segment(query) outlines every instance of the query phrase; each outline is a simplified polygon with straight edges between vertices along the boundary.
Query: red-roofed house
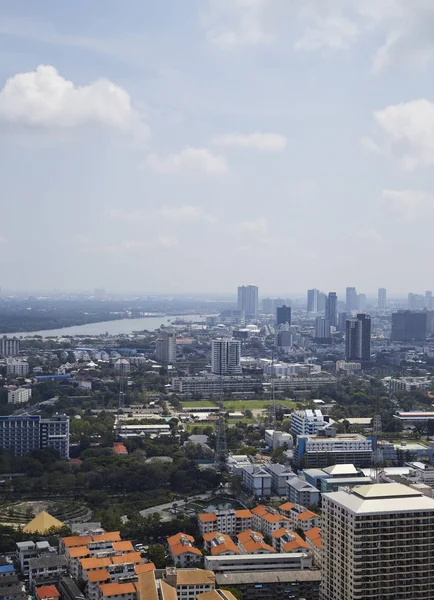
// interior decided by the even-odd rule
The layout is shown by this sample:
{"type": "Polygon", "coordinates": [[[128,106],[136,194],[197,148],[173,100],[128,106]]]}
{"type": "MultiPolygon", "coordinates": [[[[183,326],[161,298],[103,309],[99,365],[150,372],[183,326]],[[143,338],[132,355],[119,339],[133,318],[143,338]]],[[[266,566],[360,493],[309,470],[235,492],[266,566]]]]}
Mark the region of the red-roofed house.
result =
{"type": "Polygon", "coordinates": [[[60,597],[60,593],[54,585],[50,585],[48,586],[44,586],[35,588],[35,595],[38,600],[56,600],[60,597]]]}
{"type": "Polygon", "coordinates": [[[174,562],[175,566],[186,567],[198,564],[202,558],[202,554],[198,549],[193,546],[194,541],[195,541],[193,537],[183,533],[179,533],[173,536],[172,536],[167,539],[170,553],[174,562]]]}

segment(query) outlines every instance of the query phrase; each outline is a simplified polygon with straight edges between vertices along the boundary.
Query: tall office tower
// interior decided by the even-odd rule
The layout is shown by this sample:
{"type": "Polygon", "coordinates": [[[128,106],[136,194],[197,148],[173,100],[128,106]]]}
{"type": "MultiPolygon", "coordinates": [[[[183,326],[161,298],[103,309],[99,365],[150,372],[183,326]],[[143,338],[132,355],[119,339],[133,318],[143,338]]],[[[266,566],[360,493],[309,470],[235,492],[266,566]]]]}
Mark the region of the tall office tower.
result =
{"type": "Polygon", "coordinates": [[[379,288],[378,291],[378,310],[382,310],[386,309],[387,303],[387,290],[384,288],[379,288]]]}
{"type": "Polygon", "coordinates": [[[426,291],[425,294],[425,308],[429,310],[431,310],[434,308],[433,295],[432,291],[426,291]]]}
{"type": "Polygon", "coordinates": [[[395,600],[399,599],[414,600],[434,600],[434,553],[428,550],[434,545],[434,499],[425,496],[419,491],[398,483],[386,483],[357,486],[351,489],[322,494],[322,578],[320,600],[395,600]]]}
{"type": "Polygon", "coordinates": [[[225,375],[238,374],[242,372],[240,360],[241,356],[241,341],[228,338],[226,339],[221,338],[221,339],[212,340],[211,345],[211,370],[213,374],[225,375]]]}
{"type": "Polygon", "coordinates": [[[337,296],[336,292],[329,292],[326,305],[326,312],[325,317],[329,320],[330,326],[337,327],[337,296]]]}
{"type": "Polygon", "coordinates": [[[327,297],[325,293],[321,292],[319,292],[318,295],[317,312],[325,312],[326,308],[326,301],[327,297]]]}
{"type": "Polygon", "coordinates": [[[346,361],[370,361],[371,343],[371,319],[369,315],[363,314],[357,314],[357,318],[347,320],[346,325],[346,361]]]}
{"type": "Polygon", "coordinates": [[[402,310],[392,314],[392,320],[391,341],[398,341],[406,342],[411,341],[422,341],[426,340],[427,330],[427,312],[416,312],[408,310],[402,310]]]}
{"type": "Polygon", "coordinates": [[[355,287],[347,287],[346,290],[346,309],[349,313],[354,310],[358,310],[358,296],[355,287]]]}
{"type": "Polygon", "coordinates": [[[314,313],[318,312],[318,295],[319,293],[317,289],[312,289],[307,291],[307,312],[310,313],[314,313]]]}
{"type": "Polygon", "coordinates": [[[40,424],[40,445],[41,449],[50,447],[58,451],[61,459],[69,459],[69,439],[70,435],[69,422],[69,416],[63,415],[55,415],[48,419],[41,419],[40,424]]]}
{"type": "Polygon", "coordinates": [[[409,293],[408,296],[408,306],[409,310],[421,310],[426,307],[425,306],[425,296],[424,296],[420,294],[409,293]]]}
{"type": "Polygon", "coordinates": [[[167,364],[172,364],[176,362],[176,332],[172,329],[163,329],[160,334],[156,341],[156,357],[157,361],[167,364]]]}
{"type": "Polygon", "coordinates": [[[357,298],[358,308],[359,311],[363,312],[366,310],[367,304],[367,298],[365,294],[358,294],[357,298]]]}
{"type": "Polygon", "coordinates": [[[292,346],[293,342],[293,328],[286,323],[279,326],[275,336],[275,346],[280,350],[284,352],[288,352],[292,346]]]}
{"type": "Polygon", "coordinates": [[[434,335],[434,310],[428,310],[426,311],[427,317],[427,328],[426,333],[427,331],[427,336],[430,337],[434,335]]]}
{"type": "Polygon", "coordinates": [[[287,323],[291,326],[291,307],[284,305],[276,308],[276,319],[277,325],[281,325],[287,323]]]}
{"type": "Polygon", "coordinates": [[[338,315],[338,327],[339,331],[345,332],[346,330],[347,312],[340,312],[338,315]]]}
{"type": "Polygon", "coordinates": [[[18,355],[20,350],[20,340],[14,337],[9,339],[7,336],[3,336],[0,340],[0,356],[5,357],[13,357],[18,355]]]}
{"type": "Polygon", "coordinates": [[[242,286],[238,287],[238,310],[244,310],[246,318],[255,318],[258,313],[258,287],[253,285],[246,286],[242,286]]]}
{"type": "Polygon", "coordinates": [[[270,298],[264,298],[266,299],[262,299],[262,313],[267,314],[271,314],[274,312],[273,308],[274,304],[272,299],[270,298]]]}
{"type": "Polygon", "coordinates": [[[331,343],[331,338],[330,323],[329,318],[317,317],[315,321],[315,340],[319,343],[331,343]]]}

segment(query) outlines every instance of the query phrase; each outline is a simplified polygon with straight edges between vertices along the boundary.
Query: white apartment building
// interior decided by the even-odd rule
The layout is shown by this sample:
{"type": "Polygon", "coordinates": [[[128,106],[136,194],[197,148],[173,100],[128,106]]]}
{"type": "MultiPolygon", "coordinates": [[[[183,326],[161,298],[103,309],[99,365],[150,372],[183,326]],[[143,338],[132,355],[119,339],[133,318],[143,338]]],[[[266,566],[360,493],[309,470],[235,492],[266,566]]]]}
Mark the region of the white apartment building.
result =
{"type": "Polygon", "coordinates": [[[434,500],[409,487],[394,483],[358,486],[349,491],[341,491],[324,494],[322,498],[322,541],[323,542],[321,600],[365,600],[369,599],[412,600],[434,600],[434,554],[432,550],[434,543],[434,500]]]}
{"type": "Polygon", "coordinates": [[[264,467],[253,465],[246,466],[242,468],[243,487],[251,493],[258,497],[265,497],[271,495],[271,485],[272,479],[270,473],[267,472],[264,467]]]}
{"type": "Polygon", "coordinates": [[[291,434],[283,431],[266,429],[265,432],[265,440],[266,444],[274,450],[286,445],[289,449],[293,448],[293,438],[291,434]]]}
{"type": "Polygon", "coordinates": [[[218,376],[210,374],[202,376],[196,376],[176,377],[172,378],[172,390],[180,394],[190,395],[193,394],[200,394],[204,397],[219,396],[220,392],[244,393],[253,392],[258,385],[258,379],[248,376],[218,376]]]}
{"type": "Polygon", "coordinates": [[[287,488],[287,496],[289,501],[295,504],[299,504],[304,506],[308,506],[319,503],[320,498],[320,494],[319,490],[309,483],[299,477],[295,476],[287,480],[286,484],[287,488]]]}
{"type": "Polygon", "coordinates": [[[29,366],[28,362],[24,360],[12,359],[8,359],[6,363],[7,375],[13,375],[17,376],[26,377],[29,373],[29,366]]]}
{"type": "Polygon", "coordinates": [[[0,339],[0,356],[3,357],[18,356],[20,349],[20,341],[17,337],[10,338],[5,335],[0,339]]]}
{"type": "Polygon", "coordinates": [[[8,391],[8,404],[21,404],[28,403],[31,398],[32,392],[31,388],[16,388],[18,389],[8,391]]]}
{"type": "Polygon", "coordinates": [[[323,415],[320,409],[311,410],[310,408],[305,410],[295,411],[291,414],[291,432],[295,435],[315,435],[320,429],[324,429],[328,424],[323,415]]]}
{"type": "Polygon", "coordinates": [[[290,525],[290,520],[274,508],[262,505],[257,505],[252,511],[254,516],[253,521],[253,527],[263,535],[271,538],[272,534],[277,530],[290,525]]]}
{"type": "Polygon", "coordinates": [[[292,472],[290,468],[280,464],[269,463],[264,466],[267,472],[269,472],[272,478],[271,487],[273,493],[279,496],[285,496],[287,493],[287,480],[293,478],[291,477],[296,477],[296,474],[292,472]]]}
{"type": "Polygon", "coordinates": [[[297,436],[297,441],[295,454],[297,462],[306,468],[315,467],[326,467],[331,464],[352,464],[356,467],[368,467],[372,462],[372,441],[361,435],[357,434],[339,434],[334,437],[301,435],[297,436]]]}
{"type": "Polygon", "coordinates": [[[356,373],[361,370],[361,366],[362,366],[360,362],[340,360],[336,362],[336,372],[343,371],[347,374],[351,374],[356,373]]]}
{"type": "Polygon", "coordinates": [[[227,510],[217,511],[214,513],[203,513],[198,515],[198,525],[202,536],[211,532],[216,531],[226,535],[233,536],[252,527],[254,514],[249,510],[247,509],[242,509],[238,510],[227,510]]]}
{"type": "Polygon", "coordinates": [[[176,362],[176,335],[175,330],[169,328],[161,331],[160,335],[156,341],[156,360],[165,364],[172,364],[176,362]]]}
{"type": "Polygon", "coordinates": [[[240,361],[241,355],[241,342],[238,340],[227,338],[220,338],[211,341],[211,370],[213,374],[224,375],[228,375],[241,373],[242,370],[240,361]]]}
{"type": "Polygon", "coordinates": [[[171,435],[170,426],[167,424],[143,424],[135,425],[129,424],[119,423],[114,426],[117,435],[123,439],[127,439],[131,438],[140,437],[146,435],[152,435],[156,436],[165,435],[171,435]]]}
{"type": "Polygon", "coordinates": [[[196,569],[177,569],[172,567],[168,567],[165,572],[164,581],[171,586],[176,589],[178,600],[196,600],[197,595],[214,590],[215,586],[215,576],[214,571],[195,568],[196,569]]]}

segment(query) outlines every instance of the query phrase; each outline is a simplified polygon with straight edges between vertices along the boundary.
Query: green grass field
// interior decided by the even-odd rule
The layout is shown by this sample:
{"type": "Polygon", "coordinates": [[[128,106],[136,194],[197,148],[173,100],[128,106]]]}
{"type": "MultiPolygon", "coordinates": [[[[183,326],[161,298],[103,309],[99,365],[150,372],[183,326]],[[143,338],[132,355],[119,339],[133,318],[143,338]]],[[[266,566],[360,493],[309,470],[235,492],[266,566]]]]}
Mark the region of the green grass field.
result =
{"type": "Polygon", "coordinates": [[[190,400],[182,400],[182,403],[184,407],[212,407],[216,406],[216,403],[212,401],[206,400],[194,400],[188,399],[190,400]]]}
{"type": "MultiPolygon", "coordinates": [[[[234,400],[230,401],[225,401],[224,404],[225,409],[232,411],[238,411],[260,409],[264,409],[270,404],[270,400],[241,400],[239,401],[234,400]]],[[[277,400],[275,403],[283,405],[289,409],[295,408],[296,404],[295,402],[282,400],[277,400]]]]}

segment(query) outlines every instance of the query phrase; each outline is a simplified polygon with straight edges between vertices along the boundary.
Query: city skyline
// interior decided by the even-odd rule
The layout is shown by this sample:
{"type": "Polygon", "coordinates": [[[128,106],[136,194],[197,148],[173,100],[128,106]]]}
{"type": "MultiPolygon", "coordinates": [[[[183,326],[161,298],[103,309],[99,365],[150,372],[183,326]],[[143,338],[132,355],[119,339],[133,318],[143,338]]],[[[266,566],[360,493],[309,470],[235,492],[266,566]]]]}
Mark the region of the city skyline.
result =
{"type": "Polygon", "coordinates": [[[427,288],[423,256],[434,250],[430,227],[434,204],[431,120],[433,115],[432,42],[424,26],[434,18],[434,7],[425,1],[394,0],[382,6],[372,0],[333,3],[309,2],[309,11],[300,0],[192,0],[187,3],[131,0],[128,12],[114,0],[105,3],[103,19],[100,7],[81,0],[70,4],[3,1],[0,10],[3,26],[0,32],[0,154],[3,165],[0,238],[1,284],[8,289],[77,289],[144,290],[175,294],[204,289],[229,292],[239,284],[241,265],[244,281],[255,281],[264,292],[272,293],[281,286],[281,264],[287,263],[298,290],[311,288],[341,290],[350,282],[344,281],[357,264],[358,289],[373,293],[381,286],[398,293],[427,288]],[[173,269],[174,262],[196,268],[173,269]],[[324,231],[338,232],[324,242],[324,231]],[[364,218],[347,219],[363,212],[364,218]]]}

